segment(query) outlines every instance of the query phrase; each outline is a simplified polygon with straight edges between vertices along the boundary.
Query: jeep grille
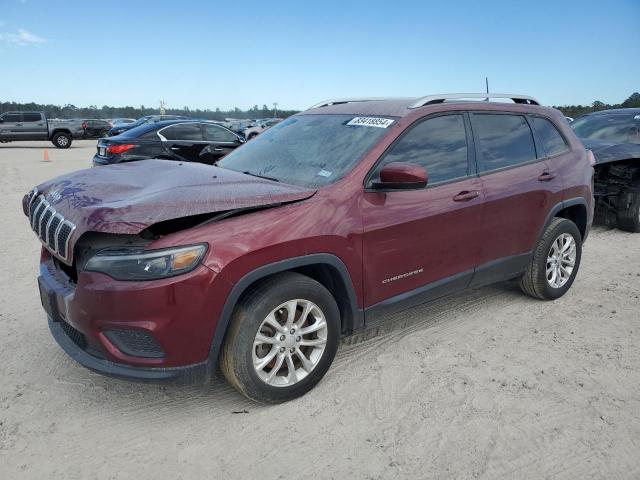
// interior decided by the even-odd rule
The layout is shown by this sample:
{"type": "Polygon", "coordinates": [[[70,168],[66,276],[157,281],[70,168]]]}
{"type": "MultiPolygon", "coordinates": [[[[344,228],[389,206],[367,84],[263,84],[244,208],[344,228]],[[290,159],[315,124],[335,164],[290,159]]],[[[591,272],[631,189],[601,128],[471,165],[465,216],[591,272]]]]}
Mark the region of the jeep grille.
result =
{"type": "Polygon", "coordinates": [[[50,205],[43,195],[39,195],[35,191],[30,197],[28,211],[30,224],[32,229],[48,249],[62,259],[67,260],[69,253],[69,240],[76,227],[73,223],[67,220],[50,205]]]}

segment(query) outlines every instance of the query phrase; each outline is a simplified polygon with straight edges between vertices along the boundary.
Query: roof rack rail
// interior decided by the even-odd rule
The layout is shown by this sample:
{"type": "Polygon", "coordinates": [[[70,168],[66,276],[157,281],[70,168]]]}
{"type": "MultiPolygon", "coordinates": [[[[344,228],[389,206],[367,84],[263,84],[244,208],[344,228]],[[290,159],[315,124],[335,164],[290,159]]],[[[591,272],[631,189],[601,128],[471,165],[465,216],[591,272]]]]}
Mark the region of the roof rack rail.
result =
{"type": "Polygon", "coordinates": [[[527,95],[513,94],[489,93],[456,93],[452,94],[441,94],[425,96],[421,98],[407,108],[413,109],[428,105],[443,103],[450,100],[480,99],[484,101],[490,101],[491,98],[506,98],[511,99],[514,103],[534,105],[541,105],[535,98],[527,95]]]}
{"type": "Polygon", "coordinates": [[[322,102],[315,104],[308,108],[308,110],[328,106],[340,104],[361,102],[372,101],[376,101],[389,100],[393,97],[354,97],[352,98],[339,98],[326,100],[322,102]]]}

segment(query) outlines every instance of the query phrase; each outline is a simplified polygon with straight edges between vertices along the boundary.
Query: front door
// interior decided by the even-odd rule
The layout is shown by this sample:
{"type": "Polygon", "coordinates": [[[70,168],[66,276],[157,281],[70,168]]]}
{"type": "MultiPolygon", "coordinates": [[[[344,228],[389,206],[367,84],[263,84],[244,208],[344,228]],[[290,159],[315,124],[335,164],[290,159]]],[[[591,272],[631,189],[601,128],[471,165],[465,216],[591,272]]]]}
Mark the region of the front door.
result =
{"type": "Polygon", "coordinates": [[[43,114],[35,112],[26,112],[22,114],[22,131],[23,135],[22,138],[26,140],[48,140],[48,129],[46,120],[43,114]]]}
{"type": "Polygon", "coordinates": [[[424,166],[429,177],[427,187],[415,190],[377,192],[368,188],[364,193],[362,205],[364,232],[363,238],[366,321],[370,322],[391,311],[412,306],[453,291],[466,288],[473,275],[479,247],[483,196],[481,183],[476,175],[474,152],[468,120],[465,114],[444,114],[419,121],[396,141],[375,168],[366,185],[376,180],[383,165],[392,162],[408,162],[424,166]]]}

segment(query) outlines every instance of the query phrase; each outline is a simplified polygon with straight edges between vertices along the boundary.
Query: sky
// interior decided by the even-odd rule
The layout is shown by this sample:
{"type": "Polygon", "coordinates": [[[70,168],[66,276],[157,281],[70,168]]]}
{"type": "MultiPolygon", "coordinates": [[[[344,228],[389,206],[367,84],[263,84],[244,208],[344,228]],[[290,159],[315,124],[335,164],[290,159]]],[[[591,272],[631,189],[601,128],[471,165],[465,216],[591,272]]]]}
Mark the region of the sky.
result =
{"type": "Polygon", "coordinates": [[[438,93],[484,91],[484,78],[488,76],[491,91],[533,95],[546,105],[590,104],[595,100],[618,104],[640,88],[640,0],[434,1],[321,0],[315,1],[112,0],[108,2],[65,0],[0,0],[0,101],[64,104],[158,107],[161,98],[170,107],[242,109],[278,102],[278,108],[302,109],[327,98],[358,96],[419,96],[438,93]]]}

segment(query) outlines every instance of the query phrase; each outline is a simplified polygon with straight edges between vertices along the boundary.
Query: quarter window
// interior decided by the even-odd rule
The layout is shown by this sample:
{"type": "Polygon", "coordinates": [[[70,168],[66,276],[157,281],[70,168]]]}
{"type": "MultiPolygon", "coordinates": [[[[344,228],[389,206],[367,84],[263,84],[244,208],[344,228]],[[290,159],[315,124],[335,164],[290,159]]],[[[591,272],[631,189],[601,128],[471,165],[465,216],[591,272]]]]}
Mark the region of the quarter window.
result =
{"type": "Polygon", "coordinates": [[[531,161],[536,160],[536,152],[531,130],[524,116],[501,114],[473,114],[472,117],[474,130],[479,139],[481,155],[480,170],[484,172],[504,168],[531,161]]]}
{"type": "Polygon", "coordinates": [[[160,135],[161,135],[168,140],[189,141],[202,141],[203,139],[201,130],[199,124],[180,124],[167,127],[159,131],[160,135]]]}
{"type": "Polygon", "coordinates": [[[455,114],[436,117],[423,121],[413,128],[398,141],[386,155],[377,170],[376,175],[379,179],[379,170],[386,164],[393,162],[407,162],[423,166],[428,171],[429,185],[467,176],[469,172],[466,133],[463,116],[455,114]]]}
{"type": "Polygon", "coordinates": [[[549,121],[543,118],[537,117],[533,117],[532,120],[537,136],[545,152],[545,156],[553,156],[567,151],[568,147],[564,139],[553,124],[549,121]]]}
{"type": "Polygon", "coordinates": [[[229,143],[234,142],[238,139],[233,133],[223,128],[216,125],[206,124],[202,126],[204,126],[204,136],[205,140],[215,142],[224,142],[229,143]]]}

